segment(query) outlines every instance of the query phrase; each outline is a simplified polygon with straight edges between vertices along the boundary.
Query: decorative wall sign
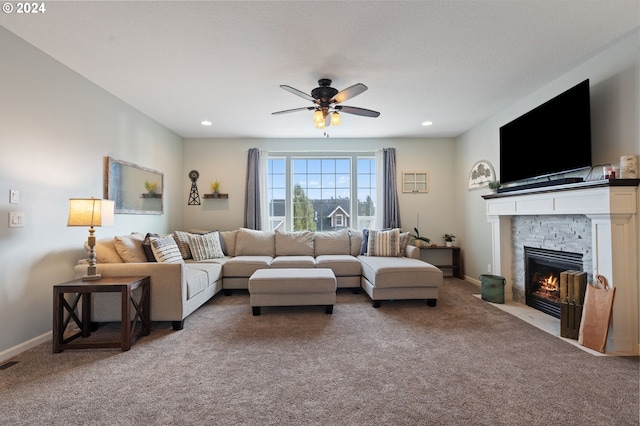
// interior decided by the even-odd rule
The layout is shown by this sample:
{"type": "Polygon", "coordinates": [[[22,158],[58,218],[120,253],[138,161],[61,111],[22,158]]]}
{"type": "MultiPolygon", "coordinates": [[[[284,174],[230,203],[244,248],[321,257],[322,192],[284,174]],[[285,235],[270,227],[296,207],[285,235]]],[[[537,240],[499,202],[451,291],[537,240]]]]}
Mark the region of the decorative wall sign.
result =
{"type": "Polygon", "coordinates": [[[472,168],[469,175],[468,184],[468,188],[469,190],[483,187],[487,186],[489,182],[497,180],[494,169],[490,162],[485,160],[482,160],[475,163],[472,168]]]}

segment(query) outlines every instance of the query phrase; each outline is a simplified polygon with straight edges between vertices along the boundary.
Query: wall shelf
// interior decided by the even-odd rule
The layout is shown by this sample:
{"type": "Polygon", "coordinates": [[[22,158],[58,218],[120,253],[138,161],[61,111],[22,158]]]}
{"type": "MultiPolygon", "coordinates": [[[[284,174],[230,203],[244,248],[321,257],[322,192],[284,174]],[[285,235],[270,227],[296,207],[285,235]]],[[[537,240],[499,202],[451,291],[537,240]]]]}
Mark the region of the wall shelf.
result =
{"type": "Polygon", "coordinates": [[[225,194],[221,193],[219,194],[204,194],[203,198],[204,197],[206,199],[228,199],[229,195],[230,194],[225,194]]]}

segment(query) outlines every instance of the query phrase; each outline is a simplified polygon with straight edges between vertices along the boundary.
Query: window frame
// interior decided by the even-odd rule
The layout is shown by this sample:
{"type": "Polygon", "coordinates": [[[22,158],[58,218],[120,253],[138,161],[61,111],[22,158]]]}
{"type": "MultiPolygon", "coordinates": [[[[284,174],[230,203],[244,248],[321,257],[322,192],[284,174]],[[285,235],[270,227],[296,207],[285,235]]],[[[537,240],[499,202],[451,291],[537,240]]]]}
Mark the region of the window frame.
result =
{"type": "MultiPolygon", "coordinates": [[[[374,212],[377,213],[376,190],[377,159],[375,151],[353,151],[343,152],[339,151],[305,152],[282,152],[268,151],[267,156],[267,165],[272,160],[284,160],[285,190],[285,215],[282,224],[275,224],[270,210],[272,187],[268,186],[269,180],[265,185],[268,189],[265,198],[268,219],[267,224],[269,230],[278,229],[289,231],[293,230],[293,200],[294,174],[292,169],[293,161],[297,159],[350,159],[350,184],[349,193],[350,201],[349,206],[351,210],[348,227],[359,230],[358,197],[358,160],[364,159],[373,161],[372,168],[367,174],[373,175],[373,187],[366,186],[372,190],[370,195],[374,201],[374,212]]],[[[270,170],[266,170],[265,174],[266,180],[271,177],[270,170]]],[[[370,222],[375,221],[375,213],[374,216],[362,216],[371,218],[370,222]]]]}

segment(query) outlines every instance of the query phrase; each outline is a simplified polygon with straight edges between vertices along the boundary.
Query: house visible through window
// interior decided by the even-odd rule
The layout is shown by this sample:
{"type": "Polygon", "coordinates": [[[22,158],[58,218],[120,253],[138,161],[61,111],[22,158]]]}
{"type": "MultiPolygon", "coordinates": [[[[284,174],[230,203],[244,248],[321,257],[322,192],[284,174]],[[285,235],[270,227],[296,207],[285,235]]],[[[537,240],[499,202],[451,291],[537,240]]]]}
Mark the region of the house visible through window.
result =
{"type": "Polygon", "coordinates": [[[268,229],[325,231],[350,227],[358,229],[369,227],[374,221],[376,198],[376,160],[372,153],[335,154],[280,154],[270,153],[268,157],[267,169],[268,229]]]}

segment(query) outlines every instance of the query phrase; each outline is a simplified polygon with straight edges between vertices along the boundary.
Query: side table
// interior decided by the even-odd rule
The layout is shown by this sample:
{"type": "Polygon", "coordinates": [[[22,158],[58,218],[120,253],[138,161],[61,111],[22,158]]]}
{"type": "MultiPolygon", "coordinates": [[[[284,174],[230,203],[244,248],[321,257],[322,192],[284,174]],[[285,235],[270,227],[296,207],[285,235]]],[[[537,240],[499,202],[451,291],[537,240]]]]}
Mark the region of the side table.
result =
{"type": "Polygon", "coordinates": [[[59,284],[53,286],[53,353],[59,353],[66,349],[109,348],[119,348],[123,351],[127,351],[137,339],[150,333],[150,279],[147,275],[137,277],[106,277],[93,281],[83,281],[79,279],[59,284]],[[121,338],[117,341],[95,342],[69,343],[79,337],[88,338],[91,333],[91,294],[100,292],[121,292],[121,338]],[[65,338],[65,332],[71,320],[78,326],[79,331],[65,338]],[[141,295],[136,302],[133,291],[141,287],[141,295]],[[141,328],[137,334],[133,334],[139,320],[141,328]],[[66,299],[65,294],[73,294],[71,302],[66,299]],[[77,311],[79,302],[81,302],[80,318],[77,311]],[[131,320],[132,305],[136,312],[131,320]]]}
{"type": "Polygon", "coordinates": [[[434,264],[433,262],[429,261],[428,257],[429,251],[434,250],[447,250],[451,251],[451,264],[435,264],[433,265],[439,268],[451,269],[452,275],[453,276],[460,279],[464,279],[464,274],[462,268],[462,263],[460,247],[454,246],[427,246],[425,247],[420,247],[420,259],[426,262],[434,264]]]}

